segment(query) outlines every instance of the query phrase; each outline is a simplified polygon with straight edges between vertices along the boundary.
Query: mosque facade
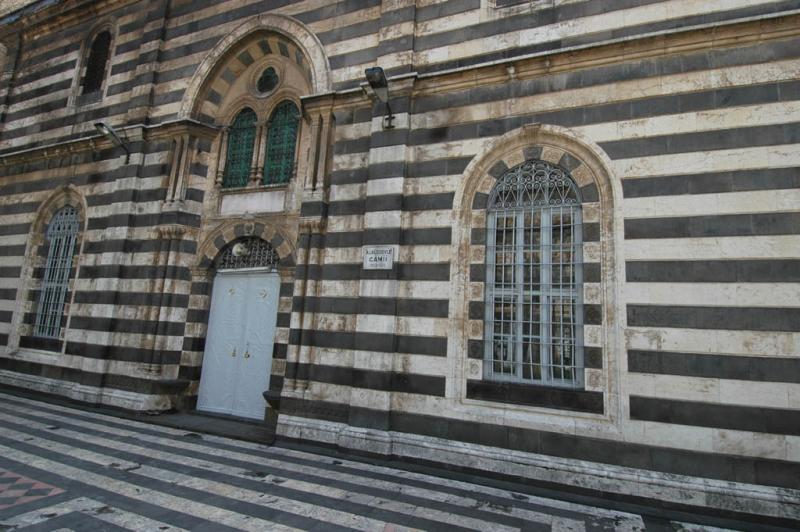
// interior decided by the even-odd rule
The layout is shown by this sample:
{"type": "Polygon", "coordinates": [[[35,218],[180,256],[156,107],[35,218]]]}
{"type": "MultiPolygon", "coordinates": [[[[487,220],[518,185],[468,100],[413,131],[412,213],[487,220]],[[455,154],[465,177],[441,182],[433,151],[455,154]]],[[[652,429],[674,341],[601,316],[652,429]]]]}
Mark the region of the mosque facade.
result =
{"type": "Polygon", "coordinates": [[[552,485],[734,515],[756,513],[777,523],[800,518],[800,2],[793,0],[281,0],[41,0],[0,17],[0,384],[138,411],[194,410],[255,420],[273,427],[278,440],[311,442],[349,451],[552,485]]]}

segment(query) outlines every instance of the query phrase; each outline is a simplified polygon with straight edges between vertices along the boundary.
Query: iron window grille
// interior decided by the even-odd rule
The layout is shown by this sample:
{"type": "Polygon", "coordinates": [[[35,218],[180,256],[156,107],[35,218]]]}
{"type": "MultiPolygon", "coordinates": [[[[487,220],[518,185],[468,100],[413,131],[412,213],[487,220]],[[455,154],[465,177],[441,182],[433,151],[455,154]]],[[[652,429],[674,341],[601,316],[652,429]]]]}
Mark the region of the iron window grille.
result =
{"type": "Polygon", "coordinates": [[[106,74],[106,68],[110,53],[111,35],[109,31],[103,31],[96,36],[92,43],[86,64],[85,74],[82,85],[82,94],[88,94],[100,91],[106,74]]]}
{"type": "Polygon", "coordinates": [[[293,102],[287,100],[280,103],[273,112],[268,125],[268,134],[263,181],[265,185],[288,183],[294,172],[295,151],[299,126],[299,111],[293,102]]]}
{"type": "Polygon", "coordinates": [[[59,210],[53,217],[46,232],[46,238],[49,244],[47,259],[35,320],[34,334],[39,337],[58,338],[60,333],[64,311],[65,301],[72,269],[72,264],[79,228],[77,209],[68,205],[59,210]]]}
{"type": "Polygon", "coordinates": [[[256,114],[251,108],[244,108],[237,115],[229,129],[228,138],[227,154],[222,186],[226,188],[246,186],[250,175],[256,130],[256,114]]]}
{"type": "Polygon", "coordinates": [[[487,206],[487,218],[485,338],[485,374],[489,379],[576,388],[583,386],[582,267],[582,216],[580,195],[575,183],[563,168],[540,160],[529,160],[508,171],[500,178],[490,194],[487,206]]]}
{"type": "Polygon", "coordinates": [[[235,241],[224,250],[217,261],[217,270],[226,270],[256,268],[266,268],[273,271],[277,268],[280,258],[270,243],[257,237],[251,237],[235,241]]]}

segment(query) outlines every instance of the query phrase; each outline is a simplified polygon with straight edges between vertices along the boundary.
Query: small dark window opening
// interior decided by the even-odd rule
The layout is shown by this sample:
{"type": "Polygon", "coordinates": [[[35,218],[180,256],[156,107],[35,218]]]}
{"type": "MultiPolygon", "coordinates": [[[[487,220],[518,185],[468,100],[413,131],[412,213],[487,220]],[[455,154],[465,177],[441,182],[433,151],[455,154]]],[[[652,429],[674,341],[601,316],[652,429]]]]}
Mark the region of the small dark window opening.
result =
{"type": "Polygon", "coordinates": [[[82,94],[87,94],[96,92],[101,89],[106,73],[106,67],[110,52],[111,36],[109,31],[103,31],[97,35],[92,43],[88,58],[86,64],[86,68],[82,86],[82,94]]]}
{"type": "Polygon", "coordinates": [[[257,89],[260,93],[265,94],[270,92],[279,84],[279,78],[274,68],[269,67],[263,71],[257,82],[257,89]]]}

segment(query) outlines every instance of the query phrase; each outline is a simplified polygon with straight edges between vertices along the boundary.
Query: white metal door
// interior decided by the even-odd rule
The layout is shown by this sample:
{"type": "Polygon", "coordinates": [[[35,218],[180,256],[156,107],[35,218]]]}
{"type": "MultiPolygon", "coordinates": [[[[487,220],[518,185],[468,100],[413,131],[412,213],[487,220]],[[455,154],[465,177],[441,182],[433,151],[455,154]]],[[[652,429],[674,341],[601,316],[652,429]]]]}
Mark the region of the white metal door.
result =
{"type": "Polygon", "coordinates": [[[246,309],[244,321],[245,327],[242,343],[243,354],[241,359],[233,410],[235,415],[263,420],[266,404],[262,394],[268,389],[271,370],[273,348],[277,315],[277,307],[280,284],[278,273],[268,273],[249,276],[247,286],[246,309]]]}
{"type": "Polygon", "coordinates": [[[210,308],[208,328],[202,368],[197,409],[218,413],[231,414],[233,409],[238,357],[241,353],[237,344],[242,335],[244,327],[245,300],[247,276],[233,274],[218,274],[214,281],[210,308]]]}
{"type": "Polygon", "coordinates": [[[268,388],[277,315],[277,306],[280,281],[277,273],[232,271],[218,273],[215,278],[210,308],[209,322],[197,406],[199,410],[258,419],[263,419],[265,404],[262,393],[268,388]]]}

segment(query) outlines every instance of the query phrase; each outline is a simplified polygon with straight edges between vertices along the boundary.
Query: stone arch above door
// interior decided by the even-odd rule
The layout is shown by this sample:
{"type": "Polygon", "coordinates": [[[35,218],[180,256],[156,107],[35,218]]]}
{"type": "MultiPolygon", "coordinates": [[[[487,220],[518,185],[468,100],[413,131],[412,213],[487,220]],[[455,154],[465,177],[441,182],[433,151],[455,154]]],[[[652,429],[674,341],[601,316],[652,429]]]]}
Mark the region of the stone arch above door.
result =
{"type": "Polygon", "coordinates": [[[211,232],[200,246],[197,267],[209,270],[214,267],[214,262],[219,254],[230,244],[239,239],[247,237],[257,237],[269,243],[279,256],[278,269],[284,269],[293,268],[295,264],[295,255],[294,248],[289,239],[280,231],[264,223],[253,221],[232,221],[211,232]]]}
{"type": "Polygon", "coordinates": [[[186,394],[189,405],[197,395],[207,333],[212,291],[217,271],[216,262],[221,253],[238,241],[257,238],[269,243],[278,255],[277,273],[280,277],[280,290],[269,392],[277,395],[282,390],[288,344],[292,302],[292,281],[294,276],[295,252],[293,242],[285,231],[264,221],[235,219],[231,220],[208,232],[206,237],[202,239],[192,271],[188,317],[180,370],[180,376],[190,381],[186,394]]]}

